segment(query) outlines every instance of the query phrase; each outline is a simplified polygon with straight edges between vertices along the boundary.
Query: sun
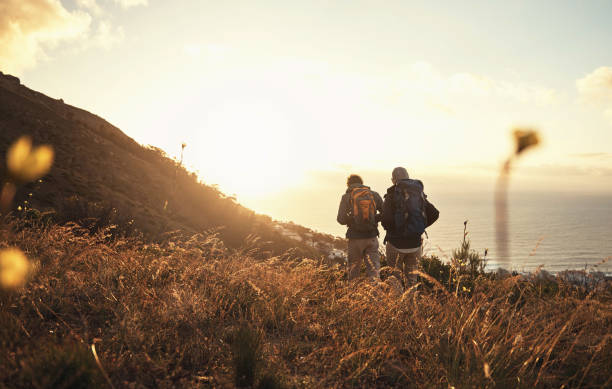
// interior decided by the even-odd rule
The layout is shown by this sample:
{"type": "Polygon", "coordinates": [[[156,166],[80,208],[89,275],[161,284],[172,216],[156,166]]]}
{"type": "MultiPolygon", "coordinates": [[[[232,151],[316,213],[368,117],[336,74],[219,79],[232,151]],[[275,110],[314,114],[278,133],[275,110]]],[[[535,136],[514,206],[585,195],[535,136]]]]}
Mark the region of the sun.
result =
{"type": "Polygon", "coordinates": [[[292,155],[291,151],[293,147],[289,124],[280,112],[272,106],[263,104],[240,105],[208,112],[205,124],[198,134],[194,162],[204,181],[211,184],[218,184],[222,191],[228,194],[235,194],[239,197],[253,198],[270,194],[281,190],[297,180],[301,174],[300,164],[292,155]]]}

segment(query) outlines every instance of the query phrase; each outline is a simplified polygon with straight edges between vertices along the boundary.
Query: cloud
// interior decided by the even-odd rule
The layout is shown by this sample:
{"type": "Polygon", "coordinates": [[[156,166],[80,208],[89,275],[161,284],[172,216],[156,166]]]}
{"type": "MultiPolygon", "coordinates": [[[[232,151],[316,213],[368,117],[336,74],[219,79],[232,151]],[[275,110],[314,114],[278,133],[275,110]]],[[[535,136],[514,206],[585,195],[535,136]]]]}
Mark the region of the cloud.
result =
{"type": "Polygon", "coordinates": [[[105,49],[109,49],[116,44],[123,40],[124,36],[124,32],[122,27],[115,27],[109,22],[104,20],[99,22],[95,32],[89,40],[87,45],[101,47],[105,49]]]}
{"type": "Polygon", "coordinates": [[[612,158],[612,153],[602,152],[592,152],[590,153],[584,153],[572,154],[568,155],[571,157],[584,158],[612,158]]]}
{"type": "Polygon", "coordinates": [[[603,114],[611,124],[612,122],[612,67],[607,67],[603,66],[596,69],[584,77],[575,81],[579,96],[579,102],[592,105],[603,109],[603,114]]]}
{"type": "Polygon", "coordinates": [[[546,105],[556,103],[560,98],[559,94],[555,89],[523,82],[514,82],[494,79],[486,76],[469,73],[457,73],[445,76],[436,71],[430,64],[424,62],[420,62],[413,65],[409,68],[409,82],[418,84],[427,85],[426,90],[431,92],[440,93],[442,92],[448,95],[460,95],[474,97],[494,97],[511,99],[523,103],[534,103],[540,105],[546,105]]]}
{"type": "Polygon", "coordinates": [[[68,41],[76,39],[89,30],[92,19],[90,15],[85,12],[77,10],[71,12],[65,9],[59,0],[3,0],[0,4],[0,67],[2,71],[19,74],[23,70],[34,66],[38,60],[45,57],[45,48],[52,47],[63,41],[68,41]]]}
{"type": "Polygon", "coordinates": [[[88,10],[92,12],[93,14],[98,15],[102,14],[103,12],[102,8],[97,4],[96,0],[76,0],[76,3],[79,8],[88,10]]]}
{"type": "Polygon", "coordinates": [[[595,102],[612,103],[612,67],[599,67],[589,74],[582,78],[576,81],[576,85],[579,95],[584,101],[595,102]]]}
{"type": "Polygon", "coordinates": [[[605,166],[584,166],[572,165],[550,164],[544,164],[537,166],[527,166],[522,168],[522,174],[534,176],[542,178],[543,177],[608,177],[612,176],[612,168],[605,166]]]}
{"type": "MultiPolygon", "coordinates": [[[[110,20],[109,15],[96,0],[75,0],[76,10],[69,10],[58,0],[0,0],[0,70],[4,72],[19,75],[25,70],[36,66],[39,61],[48,58],[53,49],[69,44],[74,48],[81,50],[97,47],[107,49],[111,48],[124,38],[124,33],[121,26],[115,26],[110,20]]],[[[147,0],[113,0],[124,8],[140,5],[147,5],[147,0]]]]}
{"type": "Polygon", "coordinates": [[[445,118],[452,120],[469,117],[490,122],[490,114],[496,111],[506,115],[505,120],[498,114],[496,120],[508,122],[510,113],[527,110],[531,112],[530,120],[538,117],[540,108],[555,106],[563,101],[563,95],[553,88],[516,79],[511,81],[468,72],[444,73],[427,62],[418,62],[406,67],[396,78],[382,79],[378,86],[377,95],[391,105],[410,110],[412,117],[432,117],[438,120],[445,118]]]}
{"type": "Polygon", "coordinates": [[[120,5],[124,8],[129,8],[131,7],[143,5],[144,6],[148,5],[148,0],[114,0],[114,2],[120,5]]]}

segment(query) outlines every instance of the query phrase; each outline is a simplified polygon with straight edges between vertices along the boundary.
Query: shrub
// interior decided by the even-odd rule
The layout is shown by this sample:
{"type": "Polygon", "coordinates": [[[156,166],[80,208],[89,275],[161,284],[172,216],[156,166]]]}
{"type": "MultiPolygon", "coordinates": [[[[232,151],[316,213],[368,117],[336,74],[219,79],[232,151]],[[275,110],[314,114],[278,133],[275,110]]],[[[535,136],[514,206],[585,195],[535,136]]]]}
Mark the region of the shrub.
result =
{"type": "Polygon", "coordinates": [[[235,384],[239,387],[251,387],[254,383],[262,362],[261,347],[261,342],[260,335],[246,324],[242,324],[235,332],[231,341],[232,345],[233,361],[235,373],[235,384]]]}
{"type": "Polygon", "coordinates": [[[87,389],[106,385],[99,369],[96,364],[93,356],[86,346],[73,343],[68,343],[61,345],[49,344],[37,349],[30,357],[24,361],[22,370],[19,375],[17,387],[43,389],[61,388],[70,389],[87,389]]]}
{"type": "MultiPolygon", "coordinates": [[[[423,272],[435,279],[441,284],[449,288],[449,281],[451,272],[451,268],[450,264],[445,263],[438,257],[434,255],[429,256],[422,256],[419,265],[423,272]]],[[[423,280],[424,283],[431,284],[427,281],[423,280]]]]}
{"type": "Polygon", "coordinates": [[[257,389],[282,389],[285,387],[284,386],[281,380],[275,375],[270,373],[265,373],[259,381],[257,385],[257,389]]]}
{"type": "MultiPolygon", "coordinates": [[[[427,257],[422,257],[419,264],[422,271],[436,280],[442,285],[446,287],[448,291],[455,293],[471,293],[479,278],[490,277],[485,271],[487,262],[486,257],[482,256],[471,248],[471,242],[468,238],[467,225],[467,220],[464,224],[463,239],[459,248],[454,250],[449,263],[445,263],[438,257],[434,255],[427,257]]],[[[422,281],[431,286],[429,281],[424,280],[422,281]]]]}

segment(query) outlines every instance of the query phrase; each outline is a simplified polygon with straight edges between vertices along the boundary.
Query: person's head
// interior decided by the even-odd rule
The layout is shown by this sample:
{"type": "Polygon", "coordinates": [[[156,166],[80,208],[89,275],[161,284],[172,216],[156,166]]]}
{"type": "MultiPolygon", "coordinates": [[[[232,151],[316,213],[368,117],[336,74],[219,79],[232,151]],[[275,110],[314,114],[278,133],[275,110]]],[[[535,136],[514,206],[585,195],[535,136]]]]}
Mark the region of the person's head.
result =
{"type": "Polygon", "coordinates": [[[351,174],[347,179],[347,187],[349,187],[352,185],[356,184],[363,185],[363,181],[361,177],[360,176],[355,174],[351,174]]]}
{"type": "Polygon", "coordinates": [[[392,176],[391,180],[394,185],[399,181],[405,179],[409,179],[409,175],[406,169],[402,167],[395,167],[392,172],[392,176]]]}

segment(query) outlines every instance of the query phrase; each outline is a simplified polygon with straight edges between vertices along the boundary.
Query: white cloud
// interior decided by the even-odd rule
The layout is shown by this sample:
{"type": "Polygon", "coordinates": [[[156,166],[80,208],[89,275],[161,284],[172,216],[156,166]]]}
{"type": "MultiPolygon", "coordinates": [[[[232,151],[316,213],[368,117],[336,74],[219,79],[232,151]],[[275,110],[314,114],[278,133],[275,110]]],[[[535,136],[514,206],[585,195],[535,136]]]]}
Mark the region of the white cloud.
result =
{"type": "Polygon", "coordinates": [[[612,103],[612,67],[599,67],[589,74],[582,78],[576,81],[576,85],[580,97],[583,101],[594,102],[612,103]]]}
{"type": "Polygon", "coordinates": [[[122,26],[114,27],[110,22],[106,21],[100,21],[94,33],[90,39],[89,38],[88,44],[93,46],[100,47],[105,49],[109,49],[116,44],[122,41],[124,37],[124,32],[122,26]]]}
{"type": "Polygon", "coordinates": [[[560,98],[559,93],[554,89],[538,85],[534,85],[524,82],[514,82],[503,80],[498,80],[485,76],[468,73],[457,73],[447,76],[443,75],[426,62],[417,62],[407,69],[408,75],[405,88],[411,90],[418,90],[430,94],[458,97],[494,97],[511,99],[523,103],[532,103],[540,105],[546,105],[558,102],[560,98]]]}
{"type": "Polygon", "coordinates": [[[76,0],[76,3],[79,8],[85,9],[91,11],[93,14],[98,15],[103,13],[103,11],[101,7],[97,4],[96,0],[76,0]]]}
{"type": "MultiPolygon", "coordinates": [[[[100,6],[96,0],[76,0],[77,9],[70,11],[58,0],[0,0],[0,70],[7,73],[19,75],[25,70],[36,66],[39,61],[48,58],[52,49],[68,44],[79,50],[97,47],[108,49],[122,40],[124,36],[123,27],[113,25],[104,9],[100,6]]],[[[147,5],[147,0],[113,0],[125,8],[140,5],[147,5]]]]}
{"type": "Polygon", "coordinates": [[[0,4],[0,67],[2,71],[18,74],[24,70],[34,66],[38,60],[45,57],[45,48],[52,47],[63,41],[67,41],[77,39],[88,30],[92,20],[91,16],[83,11],[77,10],[71,12],[65,9],[59,0],[3,0],[0,4]]]}
{"type": "Polygon", "coordinates": [[[612,124],[612,67],[599,67],[584,77],[575,81],[579,96],[579,102],[596,106],[602,109],[604,117],[612,124]]]}
{"type": "Polygon", "coordinates": [[[596,159],[607,159],[612,158],[612,153],[604,152],[590,152],[586,153],[579,153],[569,154],[569,157],[577,158],[596,159]]]}
{"type": "Polygon", "coordinates": [[[131,7],[143,5],[144,6],[148,5],[148,0],[114,0],[114,2],[120,5],[124,8],[129,8],[131,7]]]}

